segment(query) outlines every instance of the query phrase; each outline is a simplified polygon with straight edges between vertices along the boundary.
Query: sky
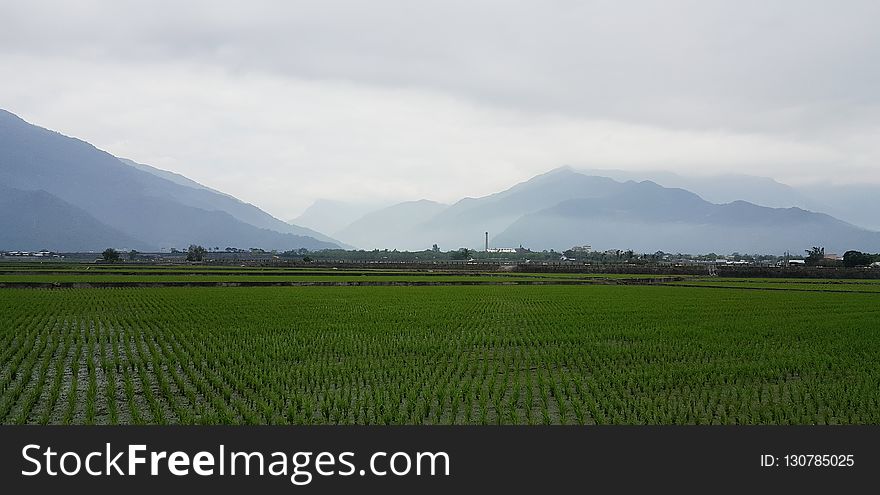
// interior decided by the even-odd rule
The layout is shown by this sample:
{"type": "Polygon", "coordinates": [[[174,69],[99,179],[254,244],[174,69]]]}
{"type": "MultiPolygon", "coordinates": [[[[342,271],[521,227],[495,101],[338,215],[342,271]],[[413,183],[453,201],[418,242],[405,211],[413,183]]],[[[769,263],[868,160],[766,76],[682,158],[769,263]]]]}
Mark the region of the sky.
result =
{"type": "Polygon", "coordinates": [[[179,173],[252,203],[285,220],[293,218],[317,198],[384,203],[425,198],[445,202],[492,193],[558,166],[672,171],[689,175],[739,173],[768,176],[789,184],[880,182],[880,29],[880,2],[791,0],[525,1],[254,1],[95,1],[61,2],[0,0],[0,106],[35,124],[85,140],[110,153],[179,173]]]}

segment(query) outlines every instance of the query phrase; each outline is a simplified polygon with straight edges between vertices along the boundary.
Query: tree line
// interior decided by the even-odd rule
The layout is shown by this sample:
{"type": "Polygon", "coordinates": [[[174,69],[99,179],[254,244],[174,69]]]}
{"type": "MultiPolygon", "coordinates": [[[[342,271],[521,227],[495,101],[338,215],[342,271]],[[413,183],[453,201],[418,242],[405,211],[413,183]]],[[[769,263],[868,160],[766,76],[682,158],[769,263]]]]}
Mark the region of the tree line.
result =
{"type": "MultiPolygon", "coordinates": [[[[558,260],[560,256],[570,260],[601,262],[651,263],[673,258],[687,258],[697,260],[714,260],[719,256],[714,253],[706,255],[689,255],[665,253],[661,251],[651,254],[637,254],[630,250],[624,251],[587,252],[570,250],[559,253],[553,250],[538,252],[520,248],[516,253],[495,254],[463,248],[442,252],[436,244],[424,251],[372,250],[323,250],[312,252],[306,249],[292,250],[277,254],[281,258],[300,258],[304,261],[320,261],[345,259],[359,261],[371,260],[380,261],[386,260],[405,261],[432,260],[467,260],[471,259],[488,260],[499,258],[529,258],[536,261],[549,260],[558,260]]],[[[805,251],[804,263],[809,266],[837,266],[854,267],[867,266],[880,261],[880,254],[872,254],[854,250],[846,251],[841,259],[829,259],[826,255],[824,247],[815,246],[805,251]]],[[[192,244],[185,250],[187,262],[202,262],[206,254],[219,251],[219,247],[213,250],[207,249],[200,245],[192,244]]],[[[110,263],[121,262],[124,254],[110,247],[102,252],[103,261],[110,263]]],[[[778,257],[770,255],[741,255],[735,253],[737,259],[741,258],[751,261],[770,261],[778,257]]],[[[136,261],[141,253],[135,250],[125,253],[129,261],[136,261]]],[[[226,247],[226,252],[247,252],[249,251],[226,247]]],[[[251,248],[250,252],[266,253],[261,249],[251,248]]],[[[183,253],[175,249],[173,253],[183,253]]]]}
{"type": "Polygon", "coordinates": [[[872,254],[854,250],[846,251],[841,260],[833,259],[829,259],[826,255],[824,247],[815,246],[805,251],[806,255],[804,259],[806,265],[811,266],[833,266],[860,267],[869,266],[876,262],[880,262],[880,254],[872,254]]]}

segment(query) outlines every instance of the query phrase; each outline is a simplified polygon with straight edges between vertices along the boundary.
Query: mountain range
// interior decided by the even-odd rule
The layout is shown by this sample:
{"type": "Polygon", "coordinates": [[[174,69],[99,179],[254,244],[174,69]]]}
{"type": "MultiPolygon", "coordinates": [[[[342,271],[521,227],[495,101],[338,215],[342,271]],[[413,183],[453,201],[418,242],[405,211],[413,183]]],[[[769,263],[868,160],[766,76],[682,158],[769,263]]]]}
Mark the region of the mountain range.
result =
{"type": "Polygon", "coordinates": [[[766,178],[731,175],[723,179],[690,179],[672,174],[661,174],[657,180],[687,182],[717,202],[680,187],[665,187],[651,180],[631,180],[625,171],[581,171],[568,167],[561,167],[497,193],[478,198],[465,198],[448,206],[425,201],[407,202],[368,213],[333,235],[343,241],[368,249],[381,247],[414,250],[426,249],[435,243],[445,249],[464,247],[481,250],[484,246],[484,232],[489,232],[491,247],[525,247],[537,250],[550,249],[563,250],[576,245],[590,245],[595,249],[630,249],[642,252],[657,251],[699,253],[767,253],[800,252],[812,246],[824,246],[828,252],[843,252],[849,249],[880,251],[880,234],[833,217],[797,206],[771,207],[733,198],[722,185],[733,191],[742,186],[744,196],[782,206],[792,201],[814,206],[821,203],[785,185],[766,178]]]}
{"type": "Polygon", "coordinates": [[[629,172],[561,167],[496,193],[446,204],[427,200],[409,201],[388,206],[343,200],[319,200],[291,223],[281,221],[255,206],[183,176],[106,153],[85,142],[28,123],[13,114],[0,109],[0,250],[98,251],[108,247],[154,251],[197,244],[209,247],[261,248],[271,250],[348,248],[422,250],[437,244],[441,249],[484,248],[484,232],[489,232],[491,246],[563,250],[576,245],[590,245],[595,249],[630,249],[641,252],[796,253],[813,246],[824,246],[829,253],[849,250],[880,251],[880,234],[868,228],[880,228],[880,193],[875,185],[795,188],[767,178],[736,175],[694,178],[663,172],[629,172]]]}
{"type": "Polygon", "coordinates": [[[714,203],[724,203],[741,200],[764,206],[775,207],[798,207],[812,211],[820,211],[867,229],[880,230],[880,185],[868,183],[860,184],[835,184],[825,183],[794,186],[782,183],[772,178],[737,174],[694,176],[685,176],[665,171],[628,171],[601,169],[577,169],[581,173],[608,177],[619,181],[634,180],[650,180],[666,187],[676,187],[689,190],[714,203]]]}
{"type": "Polygon", "coordinates": [[[59,251],[101,250],[109,246],[120,248],[157,251],[161,249],[182,248],[194,243],[209,247],[263,248],[283,250],[304,248],[311,249],[335,248],[343,244],[313,230],[283,222],[256,207],[179,175],[113,156],[85,142],[30,124],[13,114],[0,109],[0,184],[3,188],[5,212],[0,227],[4,231],[0,248],[25,250],[48,249],[59,251]]]}

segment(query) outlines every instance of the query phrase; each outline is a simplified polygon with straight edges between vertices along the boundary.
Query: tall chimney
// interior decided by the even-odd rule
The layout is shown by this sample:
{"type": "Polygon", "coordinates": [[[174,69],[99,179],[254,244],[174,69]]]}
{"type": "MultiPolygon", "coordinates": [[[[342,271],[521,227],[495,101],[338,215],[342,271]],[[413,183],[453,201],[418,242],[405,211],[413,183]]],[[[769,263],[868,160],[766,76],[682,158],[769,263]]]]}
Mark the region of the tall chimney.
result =
{"type": "Polygon", "coordinates": [[[488,239],[488,232],[485,232],[485,249],[487,253],[489,248],[488,239]]]}

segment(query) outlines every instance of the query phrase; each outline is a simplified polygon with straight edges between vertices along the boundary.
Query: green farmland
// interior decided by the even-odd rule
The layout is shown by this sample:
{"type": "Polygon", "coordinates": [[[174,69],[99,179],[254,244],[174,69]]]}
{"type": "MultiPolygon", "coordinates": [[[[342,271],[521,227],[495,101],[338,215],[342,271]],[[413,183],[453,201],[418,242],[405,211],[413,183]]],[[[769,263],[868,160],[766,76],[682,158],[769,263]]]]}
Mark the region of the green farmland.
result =
{"type": "Polygon", "coordinates": [[[880,294],[858,284],[831,284],[833,291],[783,290],[805,284],[762,281],[722,283],[704,281],[710,287],[629,285],[285,287],[152,287],[146,288],[0,289],[0,422],[38,424],[843,424],[880,424],[880,294]]]}

